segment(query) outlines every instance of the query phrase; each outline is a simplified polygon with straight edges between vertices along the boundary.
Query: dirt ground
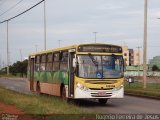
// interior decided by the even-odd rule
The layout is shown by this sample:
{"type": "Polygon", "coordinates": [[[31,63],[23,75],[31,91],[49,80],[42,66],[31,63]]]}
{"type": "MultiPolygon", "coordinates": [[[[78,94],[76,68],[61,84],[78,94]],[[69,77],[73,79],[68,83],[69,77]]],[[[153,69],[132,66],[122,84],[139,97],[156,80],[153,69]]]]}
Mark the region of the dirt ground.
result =
{"type": "Polygon", "coordinates": [[[33,120],[33,118],[31,116],[27,115],[22,111],[16,108],[16,106],[12,105],[7,105],[1,102],[0,103],[0,120],[2,119],[3,120],[3,119],[6,120],[11,120],[9,119],[16,120],[33,120]]]}

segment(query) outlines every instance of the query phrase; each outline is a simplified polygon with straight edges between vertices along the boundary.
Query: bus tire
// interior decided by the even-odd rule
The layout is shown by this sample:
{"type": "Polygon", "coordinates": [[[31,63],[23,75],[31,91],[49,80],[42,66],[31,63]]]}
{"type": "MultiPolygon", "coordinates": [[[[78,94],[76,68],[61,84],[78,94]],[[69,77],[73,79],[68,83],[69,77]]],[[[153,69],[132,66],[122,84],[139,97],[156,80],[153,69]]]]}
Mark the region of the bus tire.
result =
{"type": "Polygon", "coordinates": [[[36,92],[39,93],[40,93],[40,83],[41,82],[37,81],[36,88],[36,92]]]}
{"type": "Polygon", "coordinates": [[[101,105],[105,105],[107,103],[108,99],[98,99],[98,101],[101,105]]]}

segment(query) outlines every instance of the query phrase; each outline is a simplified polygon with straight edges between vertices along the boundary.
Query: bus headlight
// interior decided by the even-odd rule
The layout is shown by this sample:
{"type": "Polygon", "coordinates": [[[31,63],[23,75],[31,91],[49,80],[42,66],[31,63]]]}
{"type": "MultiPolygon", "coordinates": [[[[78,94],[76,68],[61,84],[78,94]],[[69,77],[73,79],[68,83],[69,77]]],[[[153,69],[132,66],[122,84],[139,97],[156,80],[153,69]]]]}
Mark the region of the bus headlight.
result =
{"type": "Polygon", "coordinates": [[[77,83],[77,87],[81,89],[82,90],[86,91],[90,89],[88,88],[87,88],[81,84],[79,83],[77,83]]]}
{"type": "Polygon", "coordinates": [[[77,83],[77,87],[80,88],[83,86],[79,83],[77,83]]]}

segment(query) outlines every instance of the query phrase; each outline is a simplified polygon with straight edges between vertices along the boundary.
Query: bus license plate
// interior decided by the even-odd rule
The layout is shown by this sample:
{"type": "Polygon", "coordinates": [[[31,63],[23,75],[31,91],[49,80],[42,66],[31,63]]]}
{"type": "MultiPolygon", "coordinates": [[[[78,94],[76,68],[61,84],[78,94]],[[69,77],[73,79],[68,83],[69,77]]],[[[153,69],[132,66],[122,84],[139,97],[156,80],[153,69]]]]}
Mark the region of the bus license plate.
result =
{"type": "Polygon", "coordinates": [[[106,92],[102,91],[100,92],[98,92],[98,96],[105,96],[106,94],[106,92]]]}

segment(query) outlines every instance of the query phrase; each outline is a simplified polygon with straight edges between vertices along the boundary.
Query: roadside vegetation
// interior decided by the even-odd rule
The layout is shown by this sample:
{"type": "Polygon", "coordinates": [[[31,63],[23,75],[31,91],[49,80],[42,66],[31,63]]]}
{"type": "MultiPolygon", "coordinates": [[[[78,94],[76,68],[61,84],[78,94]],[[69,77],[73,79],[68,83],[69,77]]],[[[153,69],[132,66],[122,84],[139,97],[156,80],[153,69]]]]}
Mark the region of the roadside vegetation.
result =
{"type": "Polygon", "coordinates": [[[147,87],[145,90],[143,87],[143,83],[139,82],[135,81],[137,82],[131,83],[129,86],[128,82],[125,82],[125,93],[128,94],[136,95],[143,96],[151,97],[160,99],[160,83],[147,83],[147,87]]]}
{"type": "MultiPolygon", "coordinates": [[[[12,74],[6,75],[8,74],[0,74],[0,79],[1,77],[6,78],[23,78],[18,74],[14,75],[12,74]]],[[[25,76],[24,78],[26,78],[25,76]]]]}
{"type": "Polygon", "coordinates": [[[25,61],[18,61],[9,66],[10,75],[7,75],[7,67],[1,68],[0,71],[0,77],[26,77],[27,76],[27,72],[28,60],[23,60],[25,61]]]}
{"type": "Polygon", "coordinates": [[[89,114],[81,108],[76,106],[73,104],[62,101],[60,98],[43,95],[39,95],[31,94],[30,95],[18,93],[13,91],[8,90],[4,88],[0,87],[0,102],[11,105],[15,105],[17,108],[21,110],[27,114],[33,114],[37,115],[42,114],[89,114]]]}

